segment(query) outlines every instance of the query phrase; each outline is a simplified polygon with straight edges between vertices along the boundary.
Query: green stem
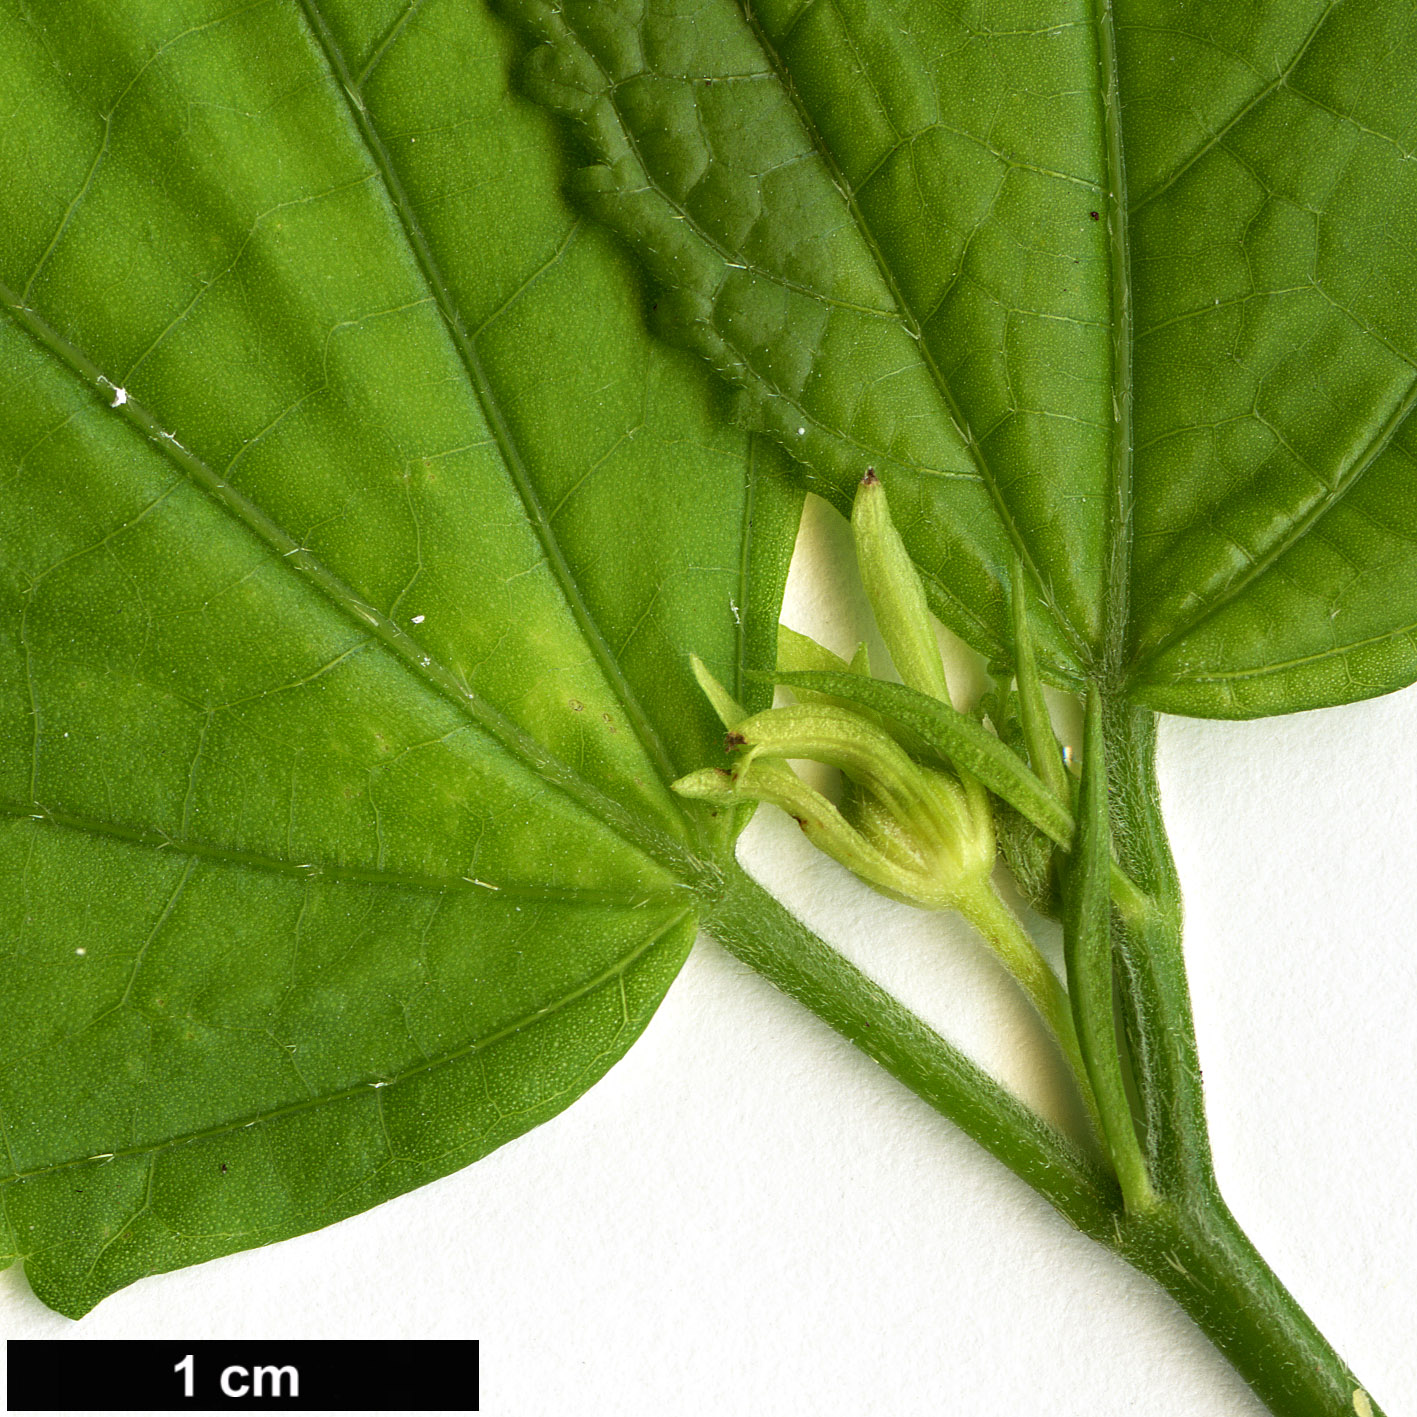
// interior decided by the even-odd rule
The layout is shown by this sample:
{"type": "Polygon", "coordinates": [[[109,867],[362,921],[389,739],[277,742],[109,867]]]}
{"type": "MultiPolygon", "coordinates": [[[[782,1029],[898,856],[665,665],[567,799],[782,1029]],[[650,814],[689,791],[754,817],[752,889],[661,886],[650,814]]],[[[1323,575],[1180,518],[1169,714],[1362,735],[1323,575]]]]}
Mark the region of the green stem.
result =
{"type": "Polygon", "coordinates": [[[1276,1417],[1383,1417],[1380,1409],[1249,1241],[1216,1191],[1203,1201],[1185,1208],[1169,1207],[1122,1224],[1111,1248],[1162,1285],[1239,1372],[1276,1417]]]}
{"type": "Polygon", "coordinates": [[[1052,1203],[1074,1226],[1099,1239],[1113,1234],[1113,1218],[1120,1200],[1115,1184],[1098,1163],[1015,1098],[966,1057],[807,928],[732,861],[726,865],[723,887],[707,909],[704,926],[721,944],[854,1043],[935,1110],[948,1118],[1052,1203]]]}
{"type": "Polygon", "coordinates": [[[1225,1205],[1214,1178],[1189,995],[1182,955],[1180,891],[1162,820],[1155,771],[1156,719],[1150,712],[1115,703],[1105,705],[1104,718],[1112,836],[1120,865],[1145,894],[1146,908],[1134,913],[1119,912],[1114,940],[1124,1015],[1146,1127],[1148,1169],[1162,1200],[1156,1210],[1127,1217],[1106,1243],[1166,1288],[1278,1417],[1341,1417],[1380,1410],[1249,1241],[1225,1205]]]}
{"type": "Polygon", "coordinates": [[[1149,1171],[1159,1191],[1176,1198],[1208,1196],[1215,1188],[1188,987],[1182,954],[1180,889],[1161,817],[1155,774],[1155,716],[1148,711],[1104,701],[1103,726],[1108,767],[1110,824],[1115,854],[1122,869],[1144,894],[1145,907],[1133,913],[1119,912],[1114,942],[1123,1012],[1145,1126],[1149,1171]]]}
{"type": "Polygon", "coordinates": [[[1111,862],[1106,765],[1100,697],[1095,689],[1089,692],[1086,707],[1083,771],[1078,803],[1078,831],[1066,864],[1064,938],[1069,994],[1083,1054],[1101,1117],[1102,1134],[1120,1182],[1128,1212],[1143,1212],[1155,1207],[1156,1199],[1139,1142],[1122,1071],[1122,1047],[1116,1023],[1109,872],[1111,862]]]}
{"type": "Polygon", "coordinates": [[[977,929],[998,959],[1013,976],[1055,1038],[1076,1081],[1098,1141],[1107,1147],[1107,1131],[1080,1044],[1069,994],[1036,945],[987,880],[980,889],[958,903],[959,912],[977,929]]]}
{"type": "Polygon", "coordinates": [[[1378,1407],[1261,1257],[1230,1214],[1214,1185],[1180,945],[1180,897],[1157,804],[1154,774],[1154,720],[1149,713],[1104,707],[1112,834],[1122,866],[1143,891],[1141,909],[1117,911],[1116,944],[1123,1005],[1146,1124],[1147,1168],[1159,1194],[1154,1207],[1126,1210],[1117,1183],[1102,1168],[799,922],[731,861],[706,908],[705,927],[727,948],[842,1034],[1044,1196],[1073,1224],[1162,1284],[1278,1417],[1383,1417],[1378,1407]]]}

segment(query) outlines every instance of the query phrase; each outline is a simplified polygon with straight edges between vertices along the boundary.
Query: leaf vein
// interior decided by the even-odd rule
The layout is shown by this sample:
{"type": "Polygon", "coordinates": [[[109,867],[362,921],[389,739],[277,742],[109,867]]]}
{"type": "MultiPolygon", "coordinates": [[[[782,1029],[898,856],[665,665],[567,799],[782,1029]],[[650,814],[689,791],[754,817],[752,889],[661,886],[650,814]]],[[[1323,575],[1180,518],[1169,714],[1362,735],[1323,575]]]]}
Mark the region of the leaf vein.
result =
{"type": "Polygon", "coordinates": [[[1200,609],[1146,649],[1134,664],[1133,674],[1203,626],[1230,604],[1342,502],[1387,449],[1417,406],[1417,377],[1413,378],[1392,412],[1331,486],[1289,444],[1275,427],[1257,415],[1253,415],[1297,461],[1317,478],[1325,490],[1303,514],[1293,520],[1286,532],[1257,555],[1248,552],[1246,569],[1232,578],[1221,593],[1208,598],[1200,609]]]}
{"type": "Polygon", "coordinates": [[[157,828],[104,819],[50,807],[37,801],[27,805],[0,799],[0,818],[29,821],[159,850],[309,883],[360,884],[439,893],[454,891],[487,893],[492,898],[521,902],[636,908],[661,900],[679,899],[687,886],[659,892],[624,892],[573,886],[558,887],[485,881],[471,876],[437,876],[321,861],[297,861],[229,845],[173,836],[157,828]]]}
{"type": "MultiPolygon", "coordinates": [[[[528,467],[477,350],[388,153],[316,0],[299,0],[309,27],[350,104],[351,118],[383,186],[424,281],[438,305],[528,519],[540,541],[557,584],[602,673],[620,699],[636,735],[666,787],[679,775],[663,742],[597,625],[533,484],[528,467]]],[[[672,798],[673,808],[680,821],[696,826],[695,819],[672,798]]]]}
{"type": "Polygon", "coordinates": [[[0,1180],[0,1195],[15,1182],[32,1180],[88,1164],[99,1164],[134,1156],[149,1156],[155,1166],[157,1158],[179,1146],[211,1139],[306,1112],[392,1088],[409,1079],[482,1053],[526,1028],[560,1012],[622,976],[693,914],[687,906],[654,930],[619,959],[561,995],[558,999],[488,1034],[428,1060],[414,1064],[391,1077],[377,1077],[320,1097],[304,1099],[150,1144],[139,1144],[107,1153],[101,1163],[88,1156],[48,1163],[0,1180]]]}
{"type": "Polygon", "coordinates": [[[1289,61],[1260,89],[1234,112],[1231,117],[1210,133],[1205,140],[1177,166],[1131,206],[1133,215],[1166,192],[1211,151],[1222,143],[1225,137],[1246,117],[1286,84],[1316,38],[1342,0],[1330,0],[1289,61]]]}
{"type": "MultiPolygon", "coordinates": [[[[115,412],[154,444],[227,513],[240,522],[286,564],[306,576],[339,611],[366,630],[440,696],[452,703],[500,746],[578,804],[631,845],[678,871],[691,866],[682,846],[657,827],[644,822],[581,775],[479,695],[380,610],[371,605],[282,528],[267,513],[183,445],[138,401],[129,396],[115,412]]],[[[85,353],[62,337],[0,283],[0,304],[39,343],[93,389],[112,388],[112,384],[85,353]]]]}
{"type": "Polygon", "coordinates": [[[756,13],[753,0],[742,0],[743,13],[756,41],[779,79],[804,131],[841,194],[851,218],[890,293],[899,319],[918,348],[920,357],[989,495],[1001,524],[1074,650],[1084,659],[1082,637],[1056,601],[1001,494],[998,481],[949,382],[924,337],[920,319],[903,292],[894,270],[818,126],[808,111],[785,64],[756,13]]]}

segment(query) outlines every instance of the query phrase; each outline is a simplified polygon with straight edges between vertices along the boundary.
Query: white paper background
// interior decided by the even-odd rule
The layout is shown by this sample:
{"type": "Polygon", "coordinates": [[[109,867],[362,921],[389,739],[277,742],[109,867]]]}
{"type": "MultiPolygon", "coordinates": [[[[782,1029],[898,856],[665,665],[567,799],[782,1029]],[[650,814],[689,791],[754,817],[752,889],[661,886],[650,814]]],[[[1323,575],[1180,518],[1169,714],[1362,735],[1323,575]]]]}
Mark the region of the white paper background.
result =
{"type": "MultiPolygon", "coordinates": [[[[1158,1288],[1071,1230],[1025,1186],[830,1031],[705,939],[639,1044],[605,1081],[558,1119],[464,1172],[319,1233],[134,1285],[76,1325],[41,1308],[16,1267],[0,1276],[0,1331],[11,1337],[479,1337],[483,1344],[482,1411],[505,1416],[764,1413],[1075,1417],[1260,1417],[1264,1409],[1158,1288]]],[[[1257,724],[1163,723],[1161,769],[1165,810],[1187,898],[1187,954],[1219,1176],[1233,1209],[1271,1263],[1392,1417],[1417,1415],[1417,936],[1417,694],[1412,691],[1358,706],[1257,724]]],[[[1066,1106],[1029,1013],[963,929],[881,901],[808,850],[796,828],[764,810],[744,838],[743,860],[855,958],[1046,1111],[1066,1106]]],[[[785,618],[847,651],[865,623],[859,591],[827,595],[847,545],[837,518],[812,503],[785,618]]]]}

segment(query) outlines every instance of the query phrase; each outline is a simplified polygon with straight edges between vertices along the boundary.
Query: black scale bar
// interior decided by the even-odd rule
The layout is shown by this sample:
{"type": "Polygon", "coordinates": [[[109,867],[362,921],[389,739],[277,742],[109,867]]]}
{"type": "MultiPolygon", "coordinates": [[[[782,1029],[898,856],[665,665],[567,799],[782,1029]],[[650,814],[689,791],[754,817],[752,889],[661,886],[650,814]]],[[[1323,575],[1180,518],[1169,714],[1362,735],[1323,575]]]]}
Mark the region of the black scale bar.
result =
{"type": "Polygon", "coordinates": [[[477,1340],[376,1341],[245,1341],[11,1340],[7,1346],[9,1412],[203,1411],[207,1410],[373,1412],[477,1412],[479,1408],[479,1345],[477,1340]]]}

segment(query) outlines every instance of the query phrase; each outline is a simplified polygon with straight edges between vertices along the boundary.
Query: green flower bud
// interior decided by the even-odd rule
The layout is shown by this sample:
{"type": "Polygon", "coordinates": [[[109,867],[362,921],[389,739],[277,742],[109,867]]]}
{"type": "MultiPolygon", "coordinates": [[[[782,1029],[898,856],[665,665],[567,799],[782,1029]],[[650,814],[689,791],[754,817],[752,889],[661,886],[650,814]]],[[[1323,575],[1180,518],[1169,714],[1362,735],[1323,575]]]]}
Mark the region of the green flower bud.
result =
{"type": "Polygon", "coordinates": [[[782,672],[809,672],[813,671],[850,672],[850,667],[846,661],[816,641],[784,624],[778,624],[777,667],[782,672]]]}
{"type": "Polygon", "coordinates": [[[995,847],[988,797],[978,784],[914,762],[880,727],[835,704],[812,702],[767,711],[740,721],[729,734],[729,746],[745,750],[734,772],[699,771],[674,784],[681,795],[725,803],[744,800],[773,802],[794,816],[814,843],[870,884],[893,897],[930,908],[948,908],[976,895],[992,869],[995,847]],[[812,759],[839,768],[860,791],[853,807],[854,823],[786,766],[786,758],[812,759]]]}
{"type": "Polygon", "coordinates": [[[902,682],[947,704],[950,699],[943,663],[920,577],[891,519],[885,488],[870,468],[857,488],[851,519],[859,570],[879,628],[902,682]]]}
{"type": "Polygon", "coordinates": [[[924,827],[924,807],[919,785],[921,771],[889,734],[850,710],[825,702],[806,702],[766,711],[740,722],[731,736],[735,746],[745,746],[749,760],[760,755],[780,759],[807,758],[836,767],[868,792],[880,799],[893,815],[924,827]]]}
{"type": "Polygon", "coordinates": [[[876,888],[897,899],[918,904],[914,872],[885,855],[852,826],[826,797],[812,788],[783,763],[763,758],[742,763],[733,773],[705,770],[688,775],[673,785],[679,794],[724,805],[739,805],[745,802],[766,802],[779,807],[795,819],[811,843],[876,888]]]}

